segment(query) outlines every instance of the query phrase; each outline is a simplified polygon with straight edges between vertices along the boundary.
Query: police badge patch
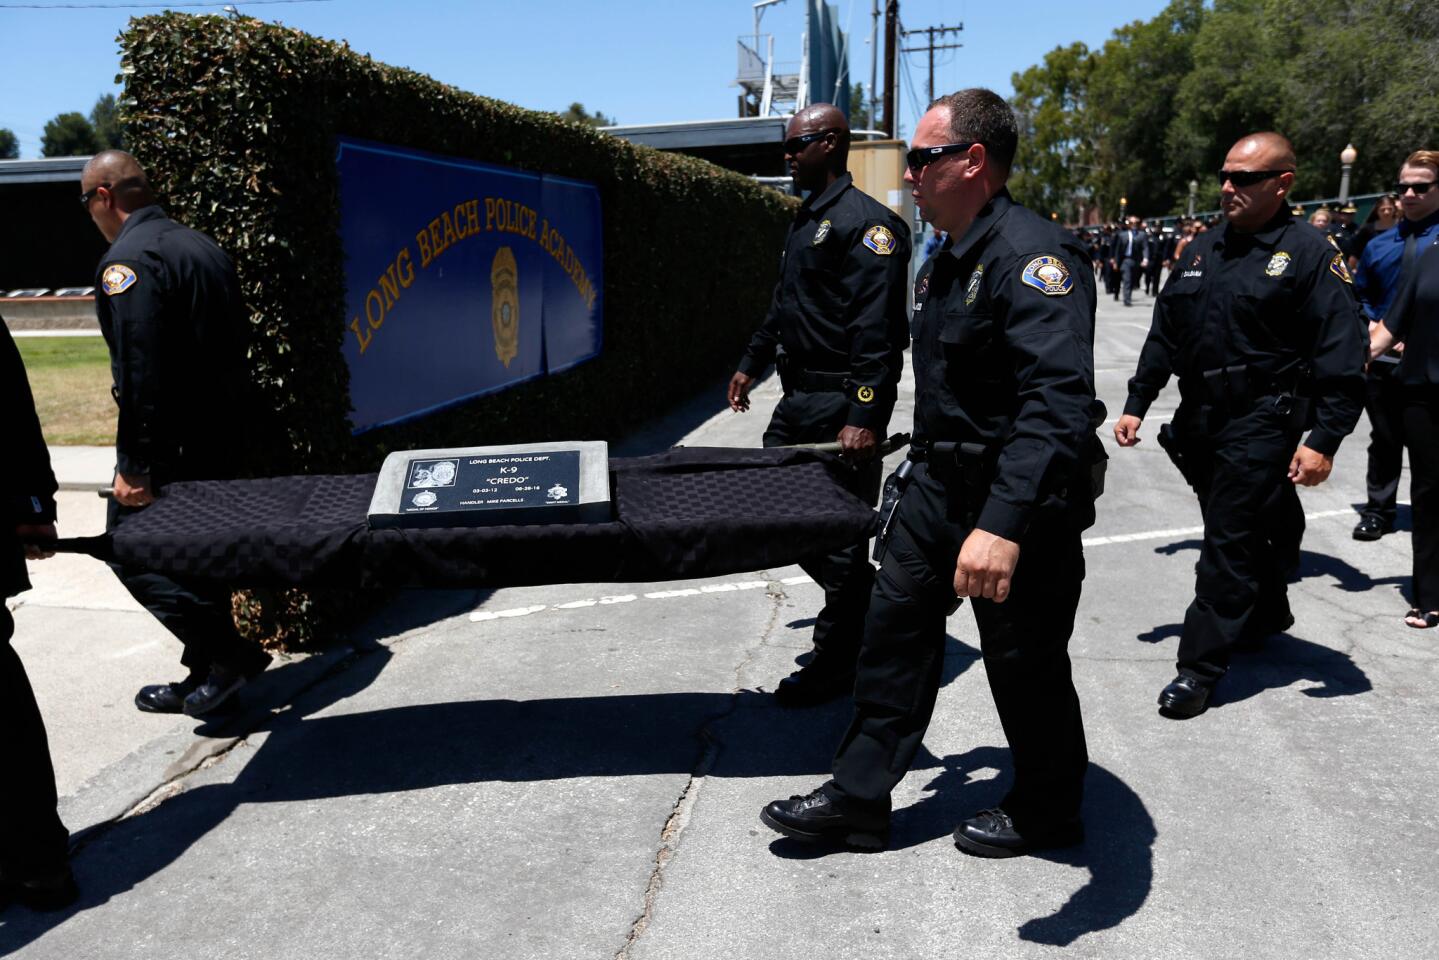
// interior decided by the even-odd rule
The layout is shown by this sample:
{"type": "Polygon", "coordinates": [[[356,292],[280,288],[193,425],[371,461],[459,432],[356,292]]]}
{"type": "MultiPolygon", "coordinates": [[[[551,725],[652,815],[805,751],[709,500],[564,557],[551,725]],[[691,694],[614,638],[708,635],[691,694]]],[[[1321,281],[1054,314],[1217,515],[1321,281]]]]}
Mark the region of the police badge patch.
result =
{"type": "Polygon", "coordinates": [[[875,396],[875,392],[872,387],[865,385],[859,387],[856,392],[856,399],[862,404],[868,404],[874,401],[875,396]]]}
{"type": "Polygon", "coordinates": [[[492,262],[492,324],[496,356],[507,369],[519,351],[518,338],[519,305],[518,297],[517,261],[510,247],[504,246],[498,250],[492,262]]]}
{"type": "Polygon", "coordinates": [[[1062,296],[1067,294],[1073,289],[1074,281],[1067,268],[1059,258],[1046,255],[1034,258],[1024,268],[1021,278],[1022,282],[1038,290],[1048,296],[1062,296]]]}
{"type": "Polygon", "coordinates": [[[885,256],[891,255],[895,248],[895,238],[888,228],[876,225],[870,228],[863,237],[863,244],[878,255],[885,256]]]}
{"type": "Polygon", "coordinates": [[[977,298],[981,284],[984,270],[984,264],[979,264],[971,275],[967,284],[964,305],[969,306],[973,304],[977,298]]]}
{"type": "Polygon", "coordinates": [[[112,296],[124,292],[133,286],[137,281],[137,276],[131,268],[120,264],[115,264],[106,268],[102,274],[102,287],[105,293],[112,296]]]}
{"type": "Polygon", "coordinates": [[[1352,278],[1345,263],[1342,253],[1336,253],[1332,259],[1329,266],[1330,271],[1346,283],[1352,284],[1352,278]]]}
{"type": "Polygon", "coordinates": [[[820,222],[811,241],[812,245],[818,245],[826,239],[831,229],[831,221],[827,219],[820,222]]]}
{"type": "Polygon", "coordinates": [[[1285,272],[1291,261],[1290,255],[1286,252],[1282,251],[1278,251],[1271,257],[1266,266],[1265,271],[1266,275],[1272,277],[1279,277],[1285,272]]]}

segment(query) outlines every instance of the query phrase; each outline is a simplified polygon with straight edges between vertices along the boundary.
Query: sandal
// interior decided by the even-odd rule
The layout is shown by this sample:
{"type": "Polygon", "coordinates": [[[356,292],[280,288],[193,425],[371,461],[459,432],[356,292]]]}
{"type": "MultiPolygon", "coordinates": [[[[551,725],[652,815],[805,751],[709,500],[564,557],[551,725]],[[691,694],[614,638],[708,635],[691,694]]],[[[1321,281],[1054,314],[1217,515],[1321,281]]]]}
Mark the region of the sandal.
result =
{"type": "Polygon", "coordinates": [[[1411,608],[1404,618],[1405,625],[1416,629],[1425,629],[1439,626],[1439,611],[1422,612],[1417,608],[1411,608]]]}

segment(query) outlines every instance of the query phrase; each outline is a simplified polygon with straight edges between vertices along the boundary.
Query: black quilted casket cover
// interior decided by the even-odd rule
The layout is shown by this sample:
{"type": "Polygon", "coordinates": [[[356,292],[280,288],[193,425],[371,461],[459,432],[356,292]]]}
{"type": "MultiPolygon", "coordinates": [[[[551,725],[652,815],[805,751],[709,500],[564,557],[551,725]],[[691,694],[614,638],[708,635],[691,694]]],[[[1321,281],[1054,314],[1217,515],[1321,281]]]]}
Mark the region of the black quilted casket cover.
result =
{"type": "Polygon", "coordinates": [[[613,521],[592,523],[370,530],[366,516],[377,475],[326,475],[176,483],[165,487],[154,504],[126,521],[112,536],[108,549],[115,561],[178,577],[225,582],[237,587],[354,584],[491,587],[576,582],[644,582],[707,577],[782,566],[872,537],[878,524],[876,512],[835,480],[849,467],[829,455],[794,449],[677,448],[659,455],[610,460],[613,521]]]}

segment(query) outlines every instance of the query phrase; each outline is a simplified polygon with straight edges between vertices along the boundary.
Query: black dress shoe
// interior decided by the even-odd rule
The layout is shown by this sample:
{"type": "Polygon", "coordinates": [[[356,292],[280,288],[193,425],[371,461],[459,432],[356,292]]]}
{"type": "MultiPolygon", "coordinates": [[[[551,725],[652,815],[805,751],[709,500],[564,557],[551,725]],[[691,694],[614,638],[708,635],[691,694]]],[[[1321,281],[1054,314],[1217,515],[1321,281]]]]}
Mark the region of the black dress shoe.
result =
{"type": "Polygon", "coordinates": [[[954,841],[961,851],[981,857],[1000,858],[1019,856],[1039,850],[1074,846],[1084,841],[1083,821],[1075,819],[1042,826],[1026,826],[1023,831],[1017,830],[1011,817],[1004,810],[996,808],[984,811],[960,823],[954,833],[954,841]]]}
{"type": "Polygon", "coordinates": [[[854,687],[856,653],[845,657],[818,652],[808,664],[780,681],[775,691],[776,700],[784,707],[803,707],[819,705],[839,698],[852,695],[854,687]]]}
{"type": "Polygon", "coordinates": [[[193,674],[183,681],[145,686],[138,691],[134,699],[136,707],[143,712],[160,713],[182,713],[186,698],[200,686],[200,678],[193,674]]]}
{"type": "Polygon", "coordinates": [[[213,665],[207,677],[184,699],[183,712],[190,716],[202,716],[213,712],[223,704],[250,679],[264,672],[273,658],[268,654],[260,652],[241,669],[223,665],[213,665]]]}
{"type": "Polygon", "coordinates": [[[1380,539],[1387,533],[1392,532],[1392,527],[1381,518],[1373,514],[1363,514],[1352,532],[1353,539],[1361,541],[1376,541],[1380,539]]]}
{"type": "Polygon", "coordinates": [[[36,911],[50,911],[59,910],[71,905],[78,899],[79,891],[69,866],[63,866],[58,870],[40,875],[20,878],[7,874],[0,878],[0,902],[15,902],[36,911]]]}
{"type": "Polygon", "coordinates": [[[793,796],[788,800],[775,800],[762,809],[760,818],[765,825],[786,836],[805,843],[829,843],[867,850],[883,850],[888,841],[889,819],[887,812],[873,809],[864,810],[835,801],[821,788],[803,796],[793,796]]]}
{"type": "Polygon", "coordinates": [[[1212,687],[1200,680],[1187,674],[1180,674],[1160,692],[1158,700],[1160,714],[1171,719],[1187,719],[1197,716],[1205,711],[1212,687]]]}

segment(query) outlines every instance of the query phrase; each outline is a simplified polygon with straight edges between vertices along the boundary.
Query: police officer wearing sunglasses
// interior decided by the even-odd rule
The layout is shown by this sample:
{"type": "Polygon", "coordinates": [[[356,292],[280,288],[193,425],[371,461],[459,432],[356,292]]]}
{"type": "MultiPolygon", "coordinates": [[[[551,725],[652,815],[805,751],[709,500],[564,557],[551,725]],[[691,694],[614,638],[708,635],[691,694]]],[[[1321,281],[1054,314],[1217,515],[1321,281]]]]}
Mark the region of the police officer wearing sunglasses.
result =
{"type": "MultiPolygon", "coordinates": [[[[850,133],[845,115],[830,104],[814,104],[799,112],[788,125],[785,156],[797,186],[809,195],[796,212],[781,258],[781,273],[769,311],[742,358],[728,388],[728,405],[737,412],[748,410],[751,385],[771,362],[777,362],[784,394],[762,439],[765,446],[838,441],[854,467],[847,486],[873,505],[878,499],[881,465],[876,453],[895,403],[903,351],[908,344],[907,282],[910,256],[909,230],[899,216],[855,187],[846,167],[850,133]]],[[[775,694],[783,706],[808,706],[848,694],[853,686],[854,668],[873,576],[863,543],[800,564],[824,590],[825,599],[814,626],[815,655],[803,668],[780,682],[775,694]]]]}
{"type": "Polygon", "coordinates": [[[920,270],[914,305],[915,437],[910,456],[895,477],[900,497],[881,535],[880,566],[870,603],[855,688],[855,714],[832,765],[832,779],[808,795],[771,803],[760,813],[763,823],[794,839],[879,849],[887,842],[892,792],[913,762],[931,717],[942,675],[947,618],[966,597],[974,609],[989,686],[1014,759],[1015,783],[1001,805],[962,822],[955,843],[967,853],[998,858],[1080,842],[1079,806],[1088,753],[1067,651],[1084,573],[1080,532],[1094,520],[1095,465],[1104,456],[1092,424],[1100,409],[1095,396],[1092,350],[1096,293],[1089,252],[1072,233],[1015,203],[1005,186],[1017,143],[1015,116],[1004,100],[989,90],[971,89],[937,99],[916,127],[907,176],[923,217],[950,238],[920,270]]]}
{"type": "Polygon", "coordinates": [[[1178,676],[1159,693],[1160,714],[1176,719],[1195,717],[1206,709],[1213,689],[1229,668],[1230,652],[1242,641],[1256,642],[1293,624],[1285,586],[1297,564],[1305,519],[1294,487],[1318,485],[1329,476],[1338,446],[1354,428],[1363,405],[1366,337],[1343,255],[1328,237],[1293,219],[1286,200],[1297,167],[1291,144],[1277,133],[1259,133],[1242,138],[1229,152],[1219,175],[1225,226],[1198,236],[1186,249],[1159,298],[1115,438],[1123,448],[1138,444],[1141,420],[1172,374],[1179,376],[1180,406],[1160,438],[1198,495],[1206,532],[1196,570],[1195,598],[1185,616],[1179,647],[1178,676]]]}

